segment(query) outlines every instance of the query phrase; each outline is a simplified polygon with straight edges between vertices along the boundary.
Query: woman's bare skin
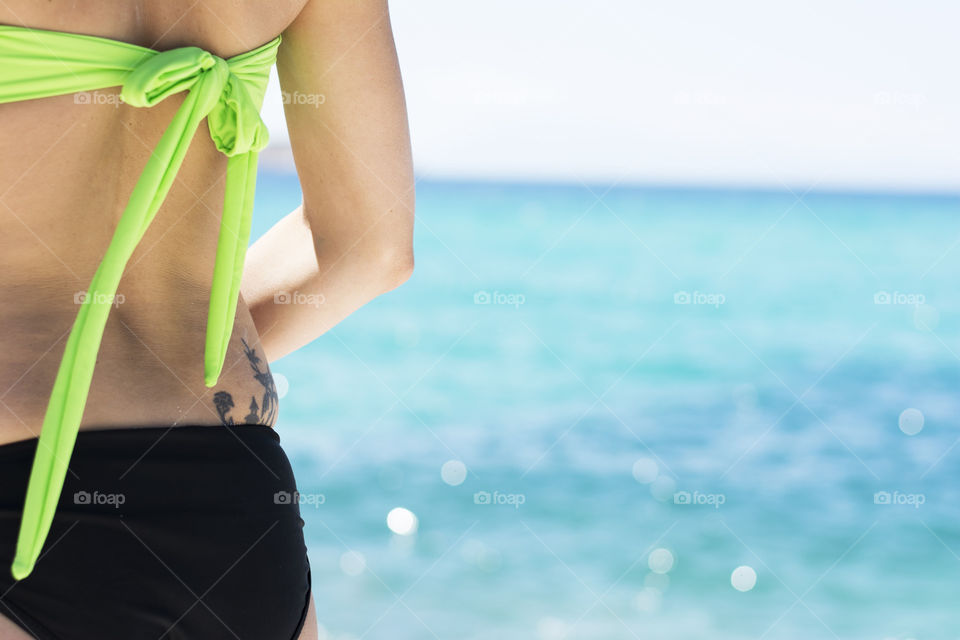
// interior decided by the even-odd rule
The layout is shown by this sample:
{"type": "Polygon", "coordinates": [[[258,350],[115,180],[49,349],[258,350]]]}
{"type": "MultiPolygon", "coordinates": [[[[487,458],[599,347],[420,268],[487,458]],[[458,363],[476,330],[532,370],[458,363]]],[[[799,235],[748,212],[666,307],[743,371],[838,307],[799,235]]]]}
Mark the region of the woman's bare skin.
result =
{"type": "MultiPolygon", "coordinates": [[[[77,104],[73,94],[0,105],[0,254],[4,269],[0,284],[0,360],[0,444],[38,435],[49,394],[77,309],[76,296],[85,290],[98,265],[133,186],[157,140],[183,99],[177,95],[148,110],[118,103],[119,87],[98,91],[101,103],[77,104]]],[[[220,424],[220,417],[211,399],[218,390],[230,393],[236,405],[227,417],[244,423],[251,397],[259,401],[267,391],[253,376],[240,338],[263,358],[258,332],[245,305],[240,305],[223,375],[214,390],[204,387],[201,371],[208,294],[222,202],[226,158],[215,149],[202,125],[168,196],[126,270],[103,339],[81,429],[176,424],[220,424]]],[[[179,20],[189,3],[34,2],[2,0],[0,23],[102,36],[159,49],[195,44],[227,57],[264,43],[285,29],[301,9],[304,0],[242,6],[221,2],[220,10],[206,0],[179,20]]]]}
{"type": "MultiPolygon", "coordinates": [[[[203,357],[207,308],[223,196],[226,162],[201,125],[167,198],[127,266],[106,328],[80,429],[257,423],[273,425],[277,419],[276,394],[267,363],[307,344],[369,300],[405,281],[412,268],[413,186],[405,108],[385,0],[144,0],[127,2],[0,0],[0,23],[95,35],[164,50],[193,44],[226,58],[252,49],[284,33],[277,64],[284,92],[324,95],[322,109],[308,102],[284,105],[305,201],[250,248],[235,325],[220,381],[210,390],[203,384],[203,357]],[[274,304],[279,291],[295,292],[324,304],[274,304]]],[[[0,445],[38,436],[67,336],[78,310],[77,300],[93,276],[135,182],[155,144],[183,100],[176,95],[147,110],[119,103],[119,87],[97,91],[104,97],[81,105],[70,95],[0,105],[0,401],[0,445]]],[[[19,630],[0,617],[0,640],[28,637],[19,630]]],[[[312,603],[310,618],[301,638],[316,638],[316,621],[312,603]]]]}

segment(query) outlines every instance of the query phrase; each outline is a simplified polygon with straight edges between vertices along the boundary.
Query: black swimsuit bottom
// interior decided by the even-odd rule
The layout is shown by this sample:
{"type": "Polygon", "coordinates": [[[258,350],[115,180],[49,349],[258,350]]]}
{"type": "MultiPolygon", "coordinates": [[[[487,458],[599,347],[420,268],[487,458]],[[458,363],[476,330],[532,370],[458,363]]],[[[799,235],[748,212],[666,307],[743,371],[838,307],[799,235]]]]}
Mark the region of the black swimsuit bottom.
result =
{"type": "MultiPolygon", "coordinates": [[[[80,431],[52,528],[33,573],[17,583],[6,569],[0,573],[0,612],[38,640],[296,640],[303,628],[310,597],[310,573],[292,470],[274,429],[263,425],[155,427],[80,431]]],[[[13,558],[26,488],[37,442],[36,438],[0,446],[0,564],[8,565],[13,558]]]]}

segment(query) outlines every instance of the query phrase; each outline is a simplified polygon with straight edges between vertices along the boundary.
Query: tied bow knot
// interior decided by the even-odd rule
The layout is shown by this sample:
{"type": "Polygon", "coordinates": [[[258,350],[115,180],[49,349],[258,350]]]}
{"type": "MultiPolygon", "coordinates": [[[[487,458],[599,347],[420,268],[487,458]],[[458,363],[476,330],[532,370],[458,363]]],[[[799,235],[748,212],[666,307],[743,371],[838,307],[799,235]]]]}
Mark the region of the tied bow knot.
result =
{"type": "Polygon", "coordinates": [[[259,114],[259,110],[238,78],[231,72],[227,61],[200,48],[191,46],[169,50],[150,56],[131,71],[122,85],[121,100],[135,107],[150,107],[174,94],[188,90],[199,94],[196,109],[199,118],[207,117],[209,133],[217,149],[229,157],[253,151],[259,152],[267,145],[268,131],[259,114]]]}

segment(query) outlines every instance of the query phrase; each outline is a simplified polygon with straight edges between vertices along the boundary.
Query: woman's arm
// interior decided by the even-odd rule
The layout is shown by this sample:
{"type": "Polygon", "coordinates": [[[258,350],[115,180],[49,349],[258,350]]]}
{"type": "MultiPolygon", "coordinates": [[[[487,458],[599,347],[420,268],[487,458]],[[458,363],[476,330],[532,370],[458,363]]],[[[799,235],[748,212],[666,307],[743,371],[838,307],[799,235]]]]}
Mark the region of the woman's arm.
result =
{"type": "Polygon", "coordinates": [[[413,173],[405,102],[386,0],[311,0],[283,35],[277,65],[293,153],[304,201],[249,248],[241,290],[257,327],[268,361],[273,361],[313,341],[359,307],[405,281],[413,270],[412,234],[414,210],[413,173]]]}

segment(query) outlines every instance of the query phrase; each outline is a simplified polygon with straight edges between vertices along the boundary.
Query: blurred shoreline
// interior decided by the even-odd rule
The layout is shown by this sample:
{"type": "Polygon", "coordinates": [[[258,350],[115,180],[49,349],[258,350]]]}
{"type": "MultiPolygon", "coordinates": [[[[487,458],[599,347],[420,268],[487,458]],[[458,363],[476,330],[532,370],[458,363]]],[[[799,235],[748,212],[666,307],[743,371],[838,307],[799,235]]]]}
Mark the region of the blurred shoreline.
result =
{"type": "MultiPolygon", "coordinates": [[[[960,185],[954,190],[928,190],[908,188],[895,188],[881,189],[859,185],[839,186],[828,186],[788,184],[778,187],[761,184],[718,182],[697,182],[629,180],[580,180],[561,177],[553,178],[538,177],[520,178],[513,176],[465,176],[452,174],[427,173],[418,171],[416,175],[417,182],[438,183],[471,187],[528,187],[537,189],[570,187],[596,190],[598,196],[607,190],[664,192],[686,192],[728,194],[786,194],[801,198],[811,195],[822,195],[860,197],[954,199],[960,204],[960,185]]],[[[295,173],[296,167],[290,147],[284,143],[269,144],[259,155],[260,169],[276,173],[295,173]]]]}

